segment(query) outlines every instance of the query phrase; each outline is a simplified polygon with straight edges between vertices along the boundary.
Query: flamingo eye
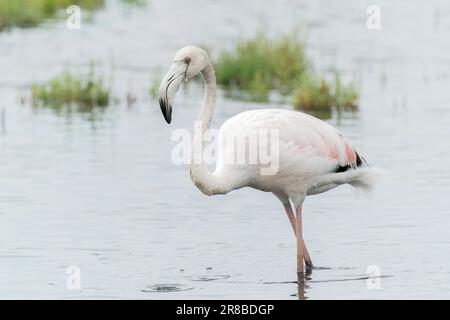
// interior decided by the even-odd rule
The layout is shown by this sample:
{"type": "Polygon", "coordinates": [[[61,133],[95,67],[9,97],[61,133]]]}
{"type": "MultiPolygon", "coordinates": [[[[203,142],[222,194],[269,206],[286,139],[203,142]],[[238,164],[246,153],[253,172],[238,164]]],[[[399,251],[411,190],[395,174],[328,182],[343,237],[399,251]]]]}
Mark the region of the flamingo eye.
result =
{"type": "Polygon", "coordinates": [[[188,64],[191,62],[191,57],[187,56],[189,57],[185,57],[184,60],[185,63],[188,64]]]}

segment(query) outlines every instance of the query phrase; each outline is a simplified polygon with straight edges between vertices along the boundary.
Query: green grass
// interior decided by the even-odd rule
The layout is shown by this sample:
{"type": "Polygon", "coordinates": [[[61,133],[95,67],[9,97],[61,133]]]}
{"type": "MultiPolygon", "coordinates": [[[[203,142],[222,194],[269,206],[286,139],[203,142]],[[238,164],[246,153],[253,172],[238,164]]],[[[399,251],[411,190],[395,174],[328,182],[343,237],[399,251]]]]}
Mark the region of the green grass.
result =
{"type": "Polygon", "coordinates": [[[67,71],[50,80],[48,84],[34,84],[32,87],[32,103],[34,107],[38,107],[50,108],[56,111],[60,111],[65,110],[70,111],[74,109],[79,112],[90,112],[97,108],[104,108],[109,105],[110,97],[110,89],[104,83],[103,79],[95,76],[92,66],[87,75],[75,75],[67,71]]]}
{"type": "Polygon", "coordinates": [[[260,33],[253,39],[239,42],[232,51],[222,51],[215,62],[217,78],[217,82],[232,96],[241,96],[256,101],[267,101],[271,91],[276,91],[284,96],[292,96],[295,108],[309,112],[328,112],[333,108],[340,110],[357,110],[358,93],[353,85],[343,85],[339,75],[336,71],[334,82],[330,82],[316,75],[312,64],[305,54],[304,46],[298,39],[297,33],[283,36],[277,40],[272,40],[260,33]]]}
{"type": "Polygon", "coordinates": [[[265,100],[271,90],[276,90],[283,94],[289,94],[295,87],[299,79],[308,67],[308,63],[305,57],[304,52],[303,45],[295,40],[296,35],[288,35],[275,42],[270,40],[262,34],[258,34],[255,39],[240,42],[233,51],[223,51],[216,62],[217,79],[218,83],[228,89],[237,89],[245,91],[258,100],[265,100]]]}
{"type": "Polygon", "coordinates": [[[122,3],[129,6],[136,7],[145,7],[147,4],[147,0],[122,0],[122,3]]]}
{"type": "Polygon", "coordinates": [[[45,20],[56,16],[59,11],[64,9],[71,5],[78,5],[83,9],[91,11],[103,7],[105,0],[0,0],[0,32],[4,29],[16,26],[19,27],[33,27],[45,20]]]}
{"type": "Polygon", "coordinates": [[[358,106],[359,93],[358,92],[356,86],[352,83],[345,85],[342,84],[339,74],[336,71],[335,75],[334,90],[334,104],[338,109],[343,110],[357,110],[358,106]]]}
{"type": "Polygon", "coordinates": [[[338,111],[357,111],[358,93],[354,85],[350,84],[346,86],[342,85],[339,74],[335,74],[334,82],[327,82],[326,80],[319,78],[312,74],[305,73],[302,78],[297,89],[296,90],[293,95],[293,103],[296,108],[306,111],[306,112],[324,114],[331,112],[332,108],[334,108],[338,111]]]}

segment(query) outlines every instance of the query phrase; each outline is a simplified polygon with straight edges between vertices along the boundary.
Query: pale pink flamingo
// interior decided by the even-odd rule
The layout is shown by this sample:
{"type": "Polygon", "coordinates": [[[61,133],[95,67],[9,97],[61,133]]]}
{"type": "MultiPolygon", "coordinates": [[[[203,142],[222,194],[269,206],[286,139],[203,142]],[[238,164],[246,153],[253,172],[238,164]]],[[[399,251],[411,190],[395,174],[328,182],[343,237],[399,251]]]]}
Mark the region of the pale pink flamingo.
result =
{"type": "MultiPolygon", "coordinates": [[[[204,99],[194,128],[191,155],[190,173],[193,183],[207,196],[222,194],[244,187],[249,187],[272,193],[282,202],[297,240],[297,273],[304,274],[304,262],[308,268],[314,267],[303,237],[302,222],[302,205],[306,196],[325,192],[340,185],[347,184],[368,190],[374,185],[376,170],[368,167],[352,146],[337,129],[325,122],[304,113],[289,110],[273,109],[266,109],[246,111],[236,115],[226,121],[221,127],[219,133],[219,141],[229,141],[239,137],[247,137],[261,129],[278,131],[277,147],[278,151],[277,166],[278,170],[273,174],[261,174],[262,164],[248,164],[236,163],[234,145],[219,144],[217,152],[217,160],[215,172],[210,172],[202,157],[194,158],[203,152],[203,139],[209,128],[214,113],[216,101],[216,83],[215,72],[206,51],[195,46],[187,46],[178,51],[175,55],[173,63],[168,73],[161,83],[159,90],[160,97],[159,103],[166,122],[171,123],[173,101],[176,93],[183,80],[188,80],[200,73],[203,75],[205,87],[204,99]],[[295,216],[291,206],[291,201],[295,209],[295,216]]],[[[257,146],[269,149],[273,142],[257,146]]]]}

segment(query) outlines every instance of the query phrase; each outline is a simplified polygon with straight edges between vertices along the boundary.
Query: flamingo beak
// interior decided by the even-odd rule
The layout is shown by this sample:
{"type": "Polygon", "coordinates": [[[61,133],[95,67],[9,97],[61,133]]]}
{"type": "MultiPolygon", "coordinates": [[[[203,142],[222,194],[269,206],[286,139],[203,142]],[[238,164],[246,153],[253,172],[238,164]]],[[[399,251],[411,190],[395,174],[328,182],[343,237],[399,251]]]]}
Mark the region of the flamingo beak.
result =
{"type": "Polygon", "coordinates": [[[159,88],[159,103],[164,117],[167,123],[170,124],[172,117],[172,105],[176,94],[180,86],[186,75],[186,66],[182,64],[178,63],[174,63],[165,77],[162,81],[159,88]]]}

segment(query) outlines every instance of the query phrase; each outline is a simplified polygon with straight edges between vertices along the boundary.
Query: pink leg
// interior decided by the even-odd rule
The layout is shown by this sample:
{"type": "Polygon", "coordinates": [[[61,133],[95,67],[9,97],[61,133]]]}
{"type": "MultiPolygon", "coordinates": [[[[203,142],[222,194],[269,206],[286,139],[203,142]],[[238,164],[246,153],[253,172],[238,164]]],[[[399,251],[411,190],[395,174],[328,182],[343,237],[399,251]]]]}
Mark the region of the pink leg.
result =
{"type": "Polygon", "coordinates": [[[304,273],[304,267],[303,262],[304,260],[308,268],[312,268],[314,266],[313,265],[308,252],[303,238],[302,227],[302,208],[301,206],[297,208],[296,226],[297,244],[297,273],[302,274],[304,273]]]}
{"type": "MultiPolygon", "coordinates": [[[[288,204],[284,204],[284,207],[288,216],[289,220],[294,231],[294,234],[297,235],[296,226],[296,220],[292,209],[290,203],[286,203],[288,204]]],[[[308,251],[305,243],[303,237],[301,237],[301,244],[305,263],[308,268],[312,268],[313,264],[308,251]]]]}
{"type": "Polygon", "coordinates": [[[308,268],[312,269],[313,268],[313,264],[308,251],[305,243],[303,238],[302,237],[302,241],[304,256],[304,260],[307,267],[308,268]]]}
{"type": "Polygon", "coordinates": [[[303,262],[304,258],[304,252],[302,240],[302,208],[300,207],[298,208],[297,209],[296,226],[297,244],[297,273],[300,274],[304,274],[304,266],[303,262]]]}
{"type": "Polygon", "coordinates": [[[296,222],[294,214],[291,207],[290,203],[286,203],[288,204],[284,204],[284,207],[289,220],[294,232],[295,237],[296,235],[296,222]]]}

